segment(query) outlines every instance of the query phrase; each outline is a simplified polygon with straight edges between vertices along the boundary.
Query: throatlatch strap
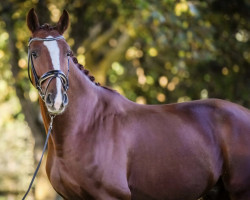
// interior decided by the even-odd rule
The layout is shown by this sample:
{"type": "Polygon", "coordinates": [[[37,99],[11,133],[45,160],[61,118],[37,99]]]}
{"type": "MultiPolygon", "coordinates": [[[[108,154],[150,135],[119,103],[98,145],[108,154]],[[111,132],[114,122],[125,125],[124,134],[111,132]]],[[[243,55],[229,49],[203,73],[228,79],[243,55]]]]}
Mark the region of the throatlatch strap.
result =
{"type": "Polygon", "coordinates": [[[49,128],[46,139],[43,150],[40,160],[35,171],[31,181],[28,189],[22,199],[22,200],[26,200],[25,199],[29,192],[32,186],[36,176],[39,170],[40,166],[42,162],[43,157],[47,147],[48,140],[52,130],[53,120],[54,116],[51,116],[51,120],[49,128]]]}

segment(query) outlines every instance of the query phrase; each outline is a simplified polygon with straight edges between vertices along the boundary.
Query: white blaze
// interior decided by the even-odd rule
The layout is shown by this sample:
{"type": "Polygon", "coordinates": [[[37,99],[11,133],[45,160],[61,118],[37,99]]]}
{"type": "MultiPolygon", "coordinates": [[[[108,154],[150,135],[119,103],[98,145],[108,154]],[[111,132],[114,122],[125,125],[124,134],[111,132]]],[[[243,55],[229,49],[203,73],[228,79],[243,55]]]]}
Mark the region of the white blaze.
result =
{"type": "MultiPolygon", "coordinates": [[[[45,41],[43,42],[44,44],[47,48],[49,52],[53,67],[54,70],[60,70],[60,50],[57,42],[56,40],[54,41],[45,41]]],[[[61,91],[62,85],[61,80],[58,78],[56,78],[56,84],[57,92],[55,97],[55,101],[54,105],[55,109],[59,110],[62,103],[62,95],[61,91]]],[[[52,36],[48,36],[47,38],[53,38],[52,36]]]]}

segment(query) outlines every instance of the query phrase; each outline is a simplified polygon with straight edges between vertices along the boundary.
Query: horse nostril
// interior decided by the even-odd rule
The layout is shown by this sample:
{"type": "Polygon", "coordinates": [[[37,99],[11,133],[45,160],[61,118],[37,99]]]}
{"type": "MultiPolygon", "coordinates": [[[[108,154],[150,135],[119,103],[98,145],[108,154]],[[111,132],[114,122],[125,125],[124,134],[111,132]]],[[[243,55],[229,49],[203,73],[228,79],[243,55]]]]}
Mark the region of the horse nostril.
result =
{"type": "Polygon", "coordinates": [[[48,93],[45,100],[46,104],[50,106],[53,106],[53,101],[52,94],[50,93],[48,93]]]}
{"type": "Polygon", "coordinates": [[[68,97],[66,93],[64,93],[63,96],[63,104],[64,106],[68,104],[68,97]]]}

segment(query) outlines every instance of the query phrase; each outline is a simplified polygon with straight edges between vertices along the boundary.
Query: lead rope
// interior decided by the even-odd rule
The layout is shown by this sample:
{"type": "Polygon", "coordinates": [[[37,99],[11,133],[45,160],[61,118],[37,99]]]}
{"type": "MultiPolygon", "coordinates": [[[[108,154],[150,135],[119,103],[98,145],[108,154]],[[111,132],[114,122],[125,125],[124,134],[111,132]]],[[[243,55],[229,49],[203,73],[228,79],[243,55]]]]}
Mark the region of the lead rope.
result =
{"type": "Polygon", "coordinates": [[[31,181],[28,189],[22,199],[22,200],[26,200],[25,199],[29,192],[32,186],[36,176],[40,167],[43,157],[47,147],[48,140],[52,130],[53,126],[53,120],[55,116],[54,115],[50,115],[50,119],[51,119],[49,128],[46,139],[43,150],[40,160],[35,171],[31,181]]]}

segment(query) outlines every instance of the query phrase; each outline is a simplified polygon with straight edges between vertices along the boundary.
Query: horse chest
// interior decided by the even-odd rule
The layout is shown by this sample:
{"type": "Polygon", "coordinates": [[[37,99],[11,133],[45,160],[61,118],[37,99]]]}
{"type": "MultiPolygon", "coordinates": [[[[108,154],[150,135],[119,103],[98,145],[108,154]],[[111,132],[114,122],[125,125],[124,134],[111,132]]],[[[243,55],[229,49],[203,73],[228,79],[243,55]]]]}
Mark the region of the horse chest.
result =
{"type": "Polygon", "coordinates": [[[70,164],[66,164],[58,158],[51,159],[53,164],[49,166],[47,166],[48,175],[51,183],[55,190],[62,196],[66,199],[81,199],[81,193],[82,193],[80,185],[76,179],[75,180],[74,176],[71,171],[70,164]]]}
{"type": "Polygon", "coordinates": [[[80,160],[77,162],[54,157],[51,165],[48,174],[52,185],[57,192],[66,199],[72,199],[76,200],[89,199],[87,200],[96,199],[101,199],[105,200],[110,199],[116,197],[119,199],[127,199],[130,195],[130,191],[127,185],[125,173],[121,173],[117,171],[113,170],[113,171],[108,170],[106,166],[92,162],[88,163],[88,164],[80,162],[80,160]]]}

